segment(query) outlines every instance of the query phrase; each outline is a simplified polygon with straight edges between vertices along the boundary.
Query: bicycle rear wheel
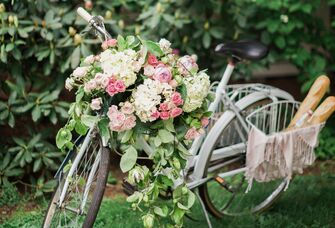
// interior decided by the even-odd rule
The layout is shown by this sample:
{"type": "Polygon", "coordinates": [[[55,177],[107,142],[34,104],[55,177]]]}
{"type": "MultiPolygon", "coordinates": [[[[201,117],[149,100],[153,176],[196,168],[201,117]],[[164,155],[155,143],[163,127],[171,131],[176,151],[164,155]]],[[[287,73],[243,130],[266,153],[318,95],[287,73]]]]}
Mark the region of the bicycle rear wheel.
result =
{"type": "Polygon", "coordinates": [[[75,154],[71,160],[71,168],[63,174],[54,193],[45,216],[43,224],[43,228],[56,227],[92,227],[96,218],[103,196],[107,179],[109,166],[110,152],[107,148],[103,147],[100,137],[95,131],[89,131],[85,138],[75,149],[75,154]],[[71,176],[71,169],[73,169],[73,172],[71,176]],[[62,202],[59,201],[63,198],[62,202]]]}
{"type": "MultiPolygon", "coordinates": [[[[258,213],[263,211],[270,207],[275,200],[280,196],[286,185],[286,181],[282,180],[279,180],[266,183],[260,183],[254,182],[252,189],[247,194],[245,192],[248,186],[248,184],[244,177],[245,159],[245,153],[237,153],[234,155],[218,160],[211,159],[214,150],[222,148],[231,148],[232,151],[238,145],[243,145],[244,151],[246,148],[243,138],[247,138],[246,132],[241,138],[241,131],[236,130],[239,123],[236,116],[234,118],[223,126],[220,134],[217,138],[213,149],[208,155],[205,172],[203,178],[210,177],[210,180],[203,185],[199,187],[199,193],[208,211],[213,215],[217,217],[222,217],[226,215],[231,216],[236,216],[251,213],[258,213]]],[[[265,99],[250,105],[241,112],[244,117],[257,108],[271,102],[271,100],[265,99]]]]}

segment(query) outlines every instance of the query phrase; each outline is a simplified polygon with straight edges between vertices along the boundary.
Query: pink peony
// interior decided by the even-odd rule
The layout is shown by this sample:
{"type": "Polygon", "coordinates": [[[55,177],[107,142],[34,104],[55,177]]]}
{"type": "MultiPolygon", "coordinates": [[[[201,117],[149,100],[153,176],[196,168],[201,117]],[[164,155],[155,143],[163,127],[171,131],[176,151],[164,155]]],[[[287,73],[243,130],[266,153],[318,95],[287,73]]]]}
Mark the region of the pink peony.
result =
{"type": "Polygon", "coordinates": [[[99,98],[92,99],[90,106],[92,110],[100,110],[101,108],[102,100],[103,99],[99,97],[99,98]]]}
{"type": "Polygon", "coordinates": [[[161,103],[159,109],[161,111],[168,111],[169,110],[169,106],[168,103],[161,103]]]}
{"type": "Polygon", "coordinates": [[[148,63],[149,64],[153,66],[157,66],[159,63],[159,62],[156,57],[156,56],[150,53],[148,55],[148,61],[147,59],[148,63]]]}
{"type": "Polygon", "coordinates": [[[169,118],[169,112],[163,111],[165,112],[161,112],[160,114],[160,118],[164,120],[170,119],[169,118]]]}
{"type": "Polygon", "coordinates": [[[169,83],[171,81],[172,77],[172,76],[171,72],[169,68],[163,64],[159,64],[155,69],[155,71],[153,77],[156,80],[161,82],[162,83],[169,83]]]}
{"type": "Polygon", "coordinates": [[[201,120],[201,124],[203,128],[208,126],[209,122],[209,118],[205,117],[204,116],[201,120]]]}
{"type": "Polygon", "coordinates": [[[126,89],[126,87],[123,81],[121,80],[117,80],[114,85],[115,85],[115,87],[118,93],[119,92],[124,92],[126,89]]]}
{"type": "Polygon", "coordinates": [[[176,108],[178,107],[174,108],[170,111],[170,115],[173,119],[174,118],[182,114],[183,110],[180,108],[176,108]]]}
{"type": "Polygon", "coordinates": [[[104,50],[108,49],[110,47],[115,47],[117,43],[117,40],[115,39],[110,39],[108,40],[103,42],[101,46],[103,49],[104,50]]]}
{"type": "Polygon", "coordinates": [[[198,66],[195,61],[191,56],[186,55],[182,57],[181,57],[178,62],[178,69],[181,74],[185,76],[187,76],[194,73],[198,71],[198,66]]]}
{"type": "Polygon", "coordinates": [[[179,92],[174,92],[171,97],[172,102],[177,106],[181,105],[183,104],[183,100],[179,92]]]}
{"type": "Polygon", "coordinates": [[[197,131],[195,127],[193,127],[189,129],[186,133],[184,137],[186,140],[190,140],[194,139],[200,135],[197,131]]]}

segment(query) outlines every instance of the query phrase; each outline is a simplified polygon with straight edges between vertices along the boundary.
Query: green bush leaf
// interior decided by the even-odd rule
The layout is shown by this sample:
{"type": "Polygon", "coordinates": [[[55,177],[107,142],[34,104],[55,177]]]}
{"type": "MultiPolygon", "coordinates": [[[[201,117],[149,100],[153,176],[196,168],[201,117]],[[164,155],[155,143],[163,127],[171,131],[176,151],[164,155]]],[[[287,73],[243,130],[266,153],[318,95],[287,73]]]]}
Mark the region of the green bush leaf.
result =
{"type": "Polygon", "coordinates": [[[125,152],[125,154],[121,157],[120,166],[121,169],[124,173],[129,171],[129,170],[133,168],[136,163],[137,157],[137,150],[132,146],[130,146],[125,152]]]}
{"type": "Polygon", "coordinates": [[[61,128],[58,132],[56,136],[56,143],[57,147],[61,149],[67,142],[71,141],[72,137],[72,135],[70,131],[69,130],[65,128],[61,128]]]}

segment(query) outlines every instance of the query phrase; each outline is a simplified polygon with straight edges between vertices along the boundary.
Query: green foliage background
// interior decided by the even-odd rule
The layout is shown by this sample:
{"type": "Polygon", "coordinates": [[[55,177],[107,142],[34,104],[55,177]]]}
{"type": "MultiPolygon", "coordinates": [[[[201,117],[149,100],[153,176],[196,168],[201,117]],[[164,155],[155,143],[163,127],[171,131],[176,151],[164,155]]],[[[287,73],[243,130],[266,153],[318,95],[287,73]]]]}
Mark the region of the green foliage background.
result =
{"type": "MultiPolygon", "coordinates": [[[[169,39],[180,52],[197,53],[202,68],[208,68],[214,80],[224,69],[226,60],[212,53],[215,45],[225,40],[257,39],[267,44],[271,50],[267,58],[259,62],[249,64],[245,67],[240,67],[237,75],[250,75],[251,70],[280,60],[288,60],[300,70],[299,79],[302,84],[302,91],[306,91],[318,75],[334,71],[335,39],[334,32],[335,20],[329,28],[315,14],[320,5],[320,0],[305,1],[301,0],[228,0],[224,1],[214,0],[205,1],[197,0],[136,0],[108,0],[86,1],[4,0],[0,5],[0,127],[1,131],[0,146],[0,184],[10,181],[33,184],[36,188],[36,196],[51,190],[54,182],[47,181],[57,167],[63,155],[54,147],[54,137],[59,125],[66,120],[68,104],[65,100],[71,99],[71,95],[63,91],[65,79],[83,56],[93,53],[99,49],[99,42],[91,35],[84,35],[79,33],[85,29],[86,23],[77,16],[75,11],[78,6],[84,6],[94,15],[104,15],[107,29],[113,34],[134,34],[156,40],[162,37],[169,39]]],[[[324,140],[320,143],[327,146],[321,150],[323,159],[334,156],[335,146],[324,140]]],[[[334,135],[334,128],[325,131],[324,138],[334,135]]],[[[335,0],[327,1],[327,5],[335,5],[335,0]]]]}

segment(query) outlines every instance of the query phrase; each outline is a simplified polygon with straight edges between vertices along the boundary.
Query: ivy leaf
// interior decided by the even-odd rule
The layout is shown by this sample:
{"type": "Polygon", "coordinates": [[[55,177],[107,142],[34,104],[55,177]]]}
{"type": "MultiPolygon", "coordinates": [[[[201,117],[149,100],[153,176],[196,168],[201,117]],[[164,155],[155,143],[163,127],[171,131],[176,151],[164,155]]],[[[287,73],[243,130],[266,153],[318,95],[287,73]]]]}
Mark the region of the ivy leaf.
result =
{"type": "Polygon", "coordinates": [[[155,42],[148,40],[143,41],[145,40],[142,41],[144,45],[148,50],[150,53],[158,57],[162,56],[163,54],[164,56],[164,52],[161,49],[159,45],[155,42]]]}
{"type": "Polygon", "coordinates": [[[61,149],[66,143],[70,142],[71,138],[72,140],[72,135],[70,131],[69,130],[65,128],[61,128],[58,132],[56,136],[56,144],[59,149],[61,149]]]}
{"type": "Polygon", "coordinates": [[[162,208],[155,206],[154,207],[154,213],[162,217],[166,217],[168,213],[168,208],[165,204],[163,207],[162,205],[162,208]]]}
{"type": "Polygon", "coordinates": [[[77,121],[75,125],[75,130],[78,134],[83,135],[85,135],[86,134],[88,129],[84,124],[79,121],[77,121]]]}
{"type": "Polygon", "coordinates": [[[125,154],[121,157],[120,166],[121,169],[124,173],[129,171],[129,170],[133,168],[136,163],[137,157],[137,150],[132,146],[130,146],[125,152],[125,154]]]}
{"type": "Polygon", "coordinates": [[[168,131],[164,129],[160,129],[162,130],[159,130],[158,135],[160,139],[163,143],[170,143],[174,141],[174,135],[168,131]]]}
{"type": "Polygon", "coordinates": [[[82,115],[81,118],[81,122],[88,127],[89,127],[91,128],[95,126],[99,119],[99,117],[97,116],[86,115],[82,115]]]}

